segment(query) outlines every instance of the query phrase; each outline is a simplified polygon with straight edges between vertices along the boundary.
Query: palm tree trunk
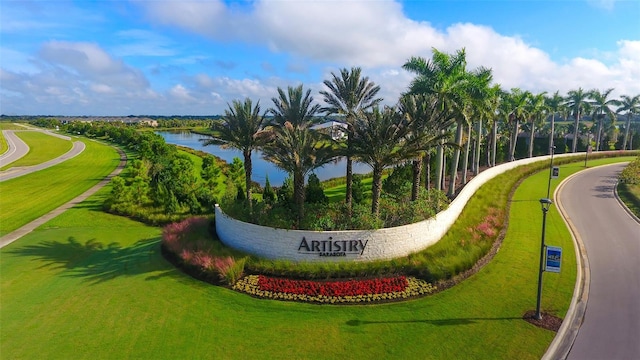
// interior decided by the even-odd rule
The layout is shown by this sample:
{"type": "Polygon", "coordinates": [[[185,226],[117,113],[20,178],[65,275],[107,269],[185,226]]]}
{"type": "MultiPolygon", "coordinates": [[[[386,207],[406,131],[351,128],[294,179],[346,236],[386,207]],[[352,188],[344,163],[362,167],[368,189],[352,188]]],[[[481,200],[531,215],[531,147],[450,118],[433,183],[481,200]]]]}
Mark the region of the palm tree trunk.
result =
{"type": "Polygon", "coordinates": [[[442,187],[443,177],[444,154],[444,146],[441,141],[441,143],[437,146],[436,163],[436,180],[435,178],[436,184],[436,188],[439,192],[440,191],[444,188],[442,187]]]}
{"type": "Polygon", "coordinates": [[[476,177],[479,173],[480,155],[481,146],[482,134],[482,118],[480,118],[478,122],[476,138],[477,138],[476,147],[475,151],[474,152],[475,156],[474,157],[474,170],[473,172],[476,177]]]}
{"type": "Polygon", "coordinates": [[[423,159],[424,163],[422,167],[426,169],[425,174],[425,189],[429,191],[431,183],[430,185],[431,168],[430,161],[431,157],[431,153],[429,152],[423,159]]]}
{"type": "Polygon", "coordinates": [[[372,197],[372,208],[371,212],[377,219],[379,215],[379,203],[381,191],[382,183],[382,171],[383,169],[379,166],[374,166],[373,169],[372,197]]]}
{"type": "Polygon", "coordinates": [[[304,198],[305,194],[304,187],[304,174],[300,171],[294,171],[294,196],[295,202],[297,209],[297,223],[298,229],[301,222],[304,217],[304,198]]]}
{"type": "Polygon", "coordinates": [[[442,169],[442,173],[441,180],[442,182],[440,188],[443,191],[445,191],[446,186],[445,186],[447,167],[446,154],[447,153],[443,154],[442,169]]]}
{"type": "Polygon", "coordinates": [[[455,186],[457,178],[457,173],[461,151],[462,144],[463,124],[459,123],[457,127],[456,136],[456,142],[457,146],[454,152],[452,159],[450,171],[450,179],[448,193],[449,197],[453,197],[455,193],[455,186]]]}
{"type": "Polygon", "coordinates": [[[532,116],[531,123],[530,134],[529,143],[529,147],[528,156],[529,158],[533,157],[534,133],[535,135],[535,120],[532,116]]]}
{"type": "Polygon", "coordinates": [[[519,127],[519,119],[516,118],[514,122],[514,126],[513,131],[512,138],[510,146],[510,156],[509,161],[514,161],[515,159],[515,153],[517,142],[519,127]]]}
{"type": "Polygon", "coordinates": [[[252,166],[251,151],[243,151],[244,161],[245,178],[246,194],[246,199],[249,212],[250,216],[252,213],[252,193],[251,188],[252,166]]]}
{"type": "MultiPolygon", "coordinates": [[[[353,165],[353,161],[350,155],[347,155],[346,174],[346,193],[345,202],[347,210],[347,216],[351,218],[352,208],[352,203],[353,195],[352,197],[353,171],[352,169],[353,165]]],[[[347,143],[348,148],[351,148],[351,135],[349,132],[347,143]]]]}
{"type": "Polygon", "coordinates": [[[572,146],[572,153],[575,153],[577,148],[578,136],[578,127],[580,118],[580,114],[579,111],[576,115],[575,121],[574,124],[574,134],[572,146]]]}
{"type": "Polygon", "coordinates": [[[413,173],[411,199],[411,201],[416,201],[418,198],[421,176],[424,155],[421,155],[420,158],[413,160],[413,173]]]}
{"type": "Polygon", "coordinates": [[[627,119],[625,129],[625,134],[624,136],[622,150],[626,150],[627,145],[627,141],[629,137],[629,132],[631,116],[631,112],[630,111],[627,115],[627,119]]]}
{"type": "Polygon", "coordinates": [[[473,147],[471,151],[471,163],[470,170],[475,176],[476,172],[476,168],[477,168],[476,164],[478,160],[477,158],[478,154],[477,150],[478,142],[477,135],[473,140],[472,145],[473,143],[473,147]]]}
{"type": "Polygon", "coordinates": [[[467,172],[469,160],[470,147],[471,139],[471,124],[467,124],[468,135],[465,147],[465,151],[463,160],[462,171],[462,184],[466,184],[467,182],[467,172]]]}
{"type": "Polygon", "coordinates": [[[599,151],[602,138],[601,139],[602,134],[603,120],[600,114],[598,117],[598,124],[596,142],[596,147],[595,152],[599,151]]]}
{"type": "Polygon", "coordinates": [[[491,166],[495,166],[496,164],[497,143],[497,127],[498,125],[496,120],[495,119],[492,125],[492,151],[491,166]]]}

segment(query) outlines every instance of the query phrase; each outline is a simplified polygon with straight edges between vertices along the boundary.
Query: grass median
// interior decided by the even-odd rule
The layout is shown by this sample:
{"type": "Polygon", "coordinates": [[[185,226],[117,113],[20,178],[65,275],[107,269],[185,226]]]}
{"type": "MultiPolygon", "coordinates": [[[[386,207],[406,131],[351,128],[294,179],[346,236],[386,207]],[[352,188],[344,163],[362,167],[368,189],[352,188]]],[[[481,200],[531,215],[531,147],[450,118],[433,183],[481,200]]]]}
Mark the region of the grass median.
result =
{"type": "Polygon", "coordinates": [[[14,133],[29,146],[29,152],[23,157],[15,161],[0,168],[0,170],[5,170],[13,167],[37,165],[53,159],[62,155],[70,150],[73,145],[72,141],[66,140],[37,131],[17,131],[14,133]]]}
{"type": "Polygon", "coordinates": [[[52,167],[0,183],[0,208],[3,212],[0,216],[0,237],[5,235],[54,209],[86,191],[101,180],[113,170],[119,162],[119,156],[115,149],[109,146],[89,140],[84,140],[86,147],[85,151],[73,158],[52,167]]]}
{"type": "MultiPolygon", "coordinates": [[[[159,253],[159,229],[100,212],[100,204],[110,189],[105,188],[86,202],[61,215],[20,240],[0,250],[0,292],[3,298],[0,313],[0,351],[6,358],[42,358],[55,359],[78,358],[209,358],[232,359],[257,358],[311,358],[315,359],[364,358],[448,359],[452,358],[495,359],[500,358],[539,359],[556,333],[538,328],[521,319],[524,312],[535,307],[540,234],[542,216],[538,199],[546,195],[547,172],[543,171],[528,178],[518,187],[511,200],[509,229],[500,250],[491,262],[476,274],[454,287],[435,295],[401,303],[361,306],[326,306],[262,300],[194,280],[169,265],[159,253]]],[[[541,308],[563,317],[568,307],[575,281],[575,256],[571,239],[556,209],[552,207],[547,219],[547,243],[564,248],[563,271],[559,274],[545,274],[541,308]]],[[[579,163],[561,166],[561,178],[583,169],[579,163]]],[[[594,160],[589,166],[624,160],[594,160]]]]}

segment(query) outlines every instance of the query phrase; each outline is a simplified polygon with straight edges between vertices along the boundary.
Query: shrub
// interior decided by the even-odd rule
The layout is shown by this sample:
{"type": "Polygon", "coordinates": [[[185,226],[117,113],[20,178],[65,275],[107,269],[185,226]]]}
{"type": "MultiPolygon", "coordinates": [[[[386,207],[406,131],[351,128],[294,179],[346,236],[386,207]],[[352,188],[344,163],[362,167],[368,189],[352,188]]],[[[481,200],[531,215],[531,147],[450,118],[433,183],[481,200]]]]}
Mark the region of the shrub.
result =
{"type": "Polygon", "coordinates": [[[621,173],[619,178],[622,183],[631,185],[636,184],[640,184],[640,155],[638,158],[628,164],[625,168],[621,173]]]}

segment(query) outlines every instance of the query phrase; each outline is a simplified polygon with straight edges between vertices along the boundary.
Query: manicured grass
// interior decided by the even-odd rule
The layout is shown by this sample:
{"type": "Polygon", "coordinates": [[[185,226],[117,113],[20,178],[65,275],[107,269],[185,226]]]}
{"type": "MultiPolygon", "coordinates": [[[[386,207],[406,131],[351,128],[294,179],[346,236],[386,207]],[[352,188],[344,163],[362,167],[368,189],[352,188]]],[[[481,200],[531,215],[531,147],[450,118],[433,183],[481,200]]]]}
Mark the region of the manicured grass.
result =
{"type": "Polygon", "coordinates": [[[5,137],[3,136],[5,135],[0,135],[0,154],[4,154],[7,150],[8,152],[8,145],[5,137]]]}
{"type": "MultiPolygon", "coordinates": [[[[538,198],[546,196],[546,171],[525,180],[513,196],[509,231],[501,249],[490,264],[461,284],[433,296],[401,303],[366,306],[328,306],[261,300],[194,280],[170,266],[159,254],[159,230],[99,211],[100,203],[109,190],[105,189],[85,203],[65,213],[22,239],[0,250],[0,292],[3,298],[0,313],[0,352],[4,358],[239,358],[322,358],[495,359],[539,359],[556,333],[538,328],[520,319],[524,312],[535,307],[536,281],[540,240],[541,214],[538,198]]],[[[563,246],[563,269],[561,274],[545,274],[542,307],[563,316],[569,304],[575,278],[575,257],[570,237],[554,206],[547,217],[547,244],[563,246]]],[[[562,178],[582,169],[581,165],[565,165],[561,171],[562,178]]],[[[593,160],[591,166],[605,161],[593,160]]]]}
{"type": "Polygon", "coordinates": [[[119,161],[119,156],[115,149],[109,146],[85,139],[86,149],[81,154],[58,165],[17,178],[5,181],[0,183],[0,207],[2,211],[0,217],[0,237],[41,216],[79,195],[97,183],[112,171],[117,165],[119,161]]]}
{"type": "MultiPolygon", "coordinates": [[[[345,200],[346,188],[346,184],[342,184],[336,186],[324,189],[324,193],[328,198],[331,203],[345,200]]],[[[363,188],[363,194],[365,199],[370,201],[373,178],[371,177],[366,177],[361,180],[363,188]]],[[[389,175],[383,175],[383,181],[385,178],[389,175]]]]}
{"type": "Polygon", "coordinates": [[[12,163],[6,165],[0,169],[1,170],[5,170],[12,167],[36,165],[53,159],[71,150],[73,144],[70,140],[66,140],[37,131],[17,131],[15,134],[25,142],[29,147],[29,152],[23,157],[12,163]]]}
{"type": "Polygon", "coordinates": [[[0,130],[25,130],[25,127],[15,124],[10,122],[0,121],[0,130]]]}
{"type": "Polygon", "coordinates": [[[636,216],[640,217],[640,184],[622,184],[624,183],[618,185],[618,194],[620,198],[625,204],[629,210],[635,214],[636,216]]]}

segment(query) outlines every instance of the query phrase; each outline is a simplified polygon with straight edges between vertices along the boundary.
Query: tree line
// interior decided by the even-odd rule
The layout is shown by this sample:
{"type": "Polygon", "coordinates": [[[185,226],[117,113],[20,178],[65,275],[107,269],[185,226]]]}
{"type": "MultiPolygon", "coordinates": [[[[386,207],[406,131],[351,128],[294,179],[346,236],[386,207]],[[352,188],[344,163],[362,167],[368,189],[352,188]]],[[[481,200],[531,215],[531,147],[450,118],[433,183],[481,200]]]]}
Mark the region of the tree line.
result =
{"type": "Polygon", "coordinates": [[[577,152],[580,140],[586,135],[585,145],[592,145],[595,151],[612,149],[617,143],[619,149],[631,149],[631,119],[640,114],[640,95],[612,99],[613,89],[585,91],[581,88],[569,91],[564,97],[557,91],[551,95],[546,92],[536,94],[516,88],[506,90],[493,82],[492,70],[484,67],[468,69],[465,48],[450,54],[433,49],[432,58],[412,57],[402,67],[416,76],[394,106],[381,106],[380,87],[363,75],[360,67],[344,68],[323,82],[326,89],[320,92],[323,104],[315,103],[310,90],[304,90],[303,85],[278,90],[278,96],[272,98],[272,107],[263,112],[260,103],[249,99],[231,101],[221,119],[212,124],[210,138],[203,143],[239,149],[244,156],[246,207],[251,214],[253,206],[251,184],[252,167],[251,153],[260,149],[264,158],[293,177],[293,194],[298,222],[304,217],[305,177],[315,169],[339,157],[346,157],[346,217],[352,216],[353,183],[352,162],[357,161],[370,165],[373,171],[371,214],[378,216],[384,169],[402,164],[412,164],[411,201],[417,200],[420,187],[445,191],[452,198],[460,186],[468,182],[468,174],[477,175],[482,166],[495,166],[499,154],[508,161],[515,160],[519,134],[528,133],[527,157],[534,156],[534,142],[544,129],[548,134],[548,153],[554,149],[556,138],[563,137],[565,148],[571,142],[571,152],[577,152]],[[619,136],[618,115],[626,118],[623,135],[619,136]],[[573,126],[555,123],[561,116],[563,120],[574,119],[573,126]],[[595,125],[587,129],[582,121],[588,115],[595,125]],[[334,136],[341,132],[345,137],[334,136]],[[589,136],[593,130],[593,141],[589,136]]]}

